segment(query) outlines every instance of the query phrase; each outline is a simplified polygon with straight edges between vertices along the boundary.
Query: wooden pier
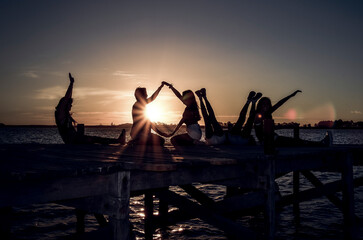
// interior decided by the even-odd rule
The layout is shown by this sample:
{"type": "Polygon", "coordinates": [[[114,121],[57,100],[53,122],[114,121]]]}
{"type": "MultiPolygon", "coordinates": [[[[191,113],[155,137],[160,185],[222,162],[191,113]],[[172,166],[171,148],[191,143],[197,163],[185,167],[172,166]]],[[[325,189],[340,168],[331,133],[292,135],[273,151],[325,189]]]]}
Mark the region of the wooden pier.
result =
{"type": "MultiPolygon", "coordinates": [[[[132,235],[132,228],[129,221],[130,196],[145,194],[145,239],[151,238],[155,228],[174,224],[181,220],[198,218],[224,231],[229,238],[237,239],[242,236],[246,239],[273,239],[275,234],[276,214],[276,206],[293,205],[295,217],[299,220],[299,202],[325,196],[341,210],[344,217],[344,226],[347,239],[354,239],[354,229],[356,218],[354,211],[354,186],[362,186],[363,178],[353,179],[353,165],[363,165],[363,146],[344,145],[322,148],[281,148],[272,154],[266,154],[262,146],[199,146],[175,148],[171,146],[159,147],[131,146],[73,145],[56,145],[20,144],[18,145],[0,145],[0,208],[41,203],[56,202],[77,208],[77,232],[84,231],[84,213],[94,213],[100,224],[111,226],[113,239],[130,239],[132,235]],[[264,211],[266,222],[265,232],[257,233],[233,220],[236,214],[242,213],[248,209],[259,209],[264,211]],[[220,201],[215,201],[196,187],[192,183],[209,183],[226,186],[228,194],[220,201]],[[293,194],[280,197],[276,186],[275,179],[293,171],[293,194]],[[311,171],[332,172],[341,173],[341,180],[335,182],[324,184],[311,171]],[[300,176],[304,176],[315,186],[311,189],[300,191],[299,186],[300,176]],[[196,201],[191,200],[169,190],[169,186],[179,186],[196,201]],[[153,197],[160,198],[159,215],[153,215],[153,197]],[[337,191],[342,191],[342,200],[335,195],[337,191]],[[170,205],[175,206],[178,210],[168,211],[170,205]],[[109,221],[105,221],[102,215],[108,215],[109,221]]],[[[6,236],[9,226],[6,215],[0,215],[1,235],[6,236]]]]}

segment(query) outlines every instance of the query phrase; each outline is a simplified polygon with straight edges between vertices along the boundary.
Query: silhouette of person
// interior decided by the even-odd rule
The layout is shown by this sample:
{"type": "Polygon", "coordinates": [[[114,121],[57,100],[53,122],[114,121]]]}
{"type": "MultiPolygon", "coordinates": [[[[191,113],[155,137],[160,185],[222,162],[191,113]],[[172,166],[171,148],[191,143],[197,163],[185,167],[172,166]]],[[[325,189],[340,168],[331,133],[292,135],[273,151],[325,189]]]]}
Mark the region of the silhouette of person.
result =
{"type": "Polygon", "coordinates": [[[162,88],[166,83],[162,82],[161,86],[156,90],[150,98],[148,98],[146,88],[142,88],[140,87],[135,90],[135,97],[137,101],[134,104],[132,108],[132,113],[133,123],[130,134],[132,139],[131,143],[143,145],[164,145],[165,139],[155,134],[151,133],[151,129],[162,136],[168,136],[162,132],[147,118],[146,113],[146,105],[151,102],[155,100],[162,88]]]}
{"type": "Polygon", "coordinates": [[[166,136],[172,137],[170,141],[174,146],[183,145],[192,145],[198,143],[202,136],[202,132],[200,126],[198,122],[201,118],[199,113],[199,109],[194,94],[191,90],[187,90],[180,94],[180,92],[174,88],[172,84],[164,82],[166,86],[167,85],[182,102],[186,107],[183,112],[182,117],[178,124],[172,133],[166,136]],[[187,133],[173,136],[179,129],[185,122],[187,133]]]}
{"type": "Polygon", "coordinates": [[[262,93],[258,92],[258,93],[251,91],[248,96],[247,100],[240,113],[237,121],[234,125],[230,126],[229,125],[229,130],[228,139],[231,144],[243,144],[241,145],[250,144],[256,144],[254,139],[251,134],[255,118],[256,110],[256,102],[262,97],[262,93]],[[249,116],[246,123],[243,128],[244,121],[245,123],[246,115],[247,111],[250,104],[251,104],[251,108],[250,111],[249,116]]]}
{"type": "Polygon", "coordinates": [[[125,130],[123,129],[118,139],[100,137],[94,136],[88,136],[81,134],[76,131],[75,126],[77,122],[73,119],[70,112],[71,110],[73,100],[72,97],[72,93],[73,89],[74,79],[69,72],[69,77],[70,83],[66,92],[65,96],[61,98],[58,104],[55,109],[55,118],[57,127],[60,135],[65,144],[92,144],[96,143],[103,144],[118,144],[116,143],[125,144],[125,130]]]}
{"type": "Polygon", "coordinates": [[[251,91],[247,99],[246,103],[242,109],[238,120],[235,125],[230,125],[228,131],[224,131],[221,126],[218,122],[215,116],[213,109],[208,100],[206,94],[206,90],[207,89],[203,88],[195,92],[198,97],[200,101],[201,109],[205,124],[205,129],[206,143],[209,145],[217,145],[226,143],[235,144],[245,145],[250,144],[255,144],[254,140],[251,135],[251,132],[253,125],[255,111],[255,107],[256,101],[263,95],[260,93],[257,94],[253,91],[251,91]],[[252,101],[252,105],[248,121],[247,120],[246,126],[242,129],[243,124],[244,124],[248,107],[252,101]],[[205,103],[203,103],[203,98],[205,103]]]}
{"type": "MultiPolygon", "coordinates": [[[[257,106],[254,124],[255,132],[258,139],[260,143],[264,143],[263,126],[263,121],[266,119],[272,119],[272,113],[274,112],[282,105],[292,97],[293,97],[302,90],[297,90],[286,97],[282,99],[272,106],[270,98],[265,97],[261,98],[258,103],[257,106]]],[[[309,141],[301,139],[297,139],[289,137],[281,136],[276,133],[274,139],[276,147],[277,146],[285,147],[290,146],[331,146],[333,139],[332,135],[329,130],[323,140],[319,141],[309,141]]]]}

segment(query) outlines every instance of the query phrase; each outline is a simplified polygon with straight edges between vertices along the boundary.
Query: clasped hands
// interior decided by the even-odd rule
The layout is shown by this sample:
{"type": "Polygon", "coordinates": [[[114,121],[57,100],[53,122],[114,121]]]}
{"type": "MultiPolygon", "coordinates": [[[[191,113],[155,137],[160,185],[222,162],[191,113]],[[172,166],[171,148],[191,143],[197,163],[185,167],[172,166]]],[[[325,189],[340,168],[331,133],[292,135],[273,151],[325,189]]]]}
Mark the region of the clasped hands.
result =
{"type": "Polygon", "coordinates": [[[165,81],[162,81],[162,86],[166,85],[166,87],[167,85],[170,89],[172,86],[173,85],[165,81]]]}

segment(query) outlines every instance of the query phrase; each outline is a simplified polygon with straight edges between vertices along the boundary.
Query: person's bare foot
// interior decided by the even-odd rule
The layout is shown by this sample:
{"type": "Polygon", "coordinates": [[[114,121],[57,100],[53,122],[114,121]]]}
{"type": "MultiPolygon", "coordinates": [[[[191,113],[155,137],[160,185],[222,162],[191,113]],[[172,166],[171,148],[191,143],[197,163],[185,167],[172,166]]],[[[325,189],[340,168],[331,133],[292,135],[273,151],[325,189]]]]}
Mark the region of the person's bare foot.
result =
{"type": "Polygon", "coordinates": [[[195,94],[200,98],[202,97],[202,93],[201,90],[197,90],[196,92],[195,90],[195,94]]]}
{"type": "Polygon", "coordinates": [[[255,102],[262,97],[262,93],[258,92],[251,100],[255,102]]]}
{"type": "Polygon", "coordinates": [[[205,88],[201,88],[200,90],[201,92],[203,97],[206,97],[206,89],[205,88]]]}
{"type": "Polygon", "coordinates": [[[248,96],[247,99],[248,100],[252,100],[252,98],[257,94],[253,91],[251,91],[248,96]]]}

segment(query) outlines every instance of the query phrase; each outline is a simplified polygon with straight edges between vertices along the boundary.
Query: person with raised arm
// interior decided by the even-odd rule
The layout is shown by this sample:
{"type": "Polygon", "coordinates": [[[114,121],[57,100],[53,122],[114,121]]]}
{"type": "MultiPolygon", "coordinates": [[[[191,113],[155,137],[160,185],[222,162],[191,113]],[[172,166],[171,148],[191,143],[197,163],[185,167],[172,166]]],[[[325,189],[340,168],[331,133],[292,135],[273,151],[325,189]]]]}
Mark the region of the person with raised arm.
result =
{"type": "Polygon", "coordinates": [[[181,101],[186,107],[185,108],[181,119],[172,133],[167,135],[169,137],[173,136],[170,141],[174,146],[185,145],[192,145],[200,143],[200,140],[202,136],[202,132],[200,126],[198,122],[201,118],[199,113],[199,109],[193,91],[189,90],[183,91],[182,95],[177,89],[175,89],[173,85],[165,82],[165,83],[181,101]],[[183,124],[186,124],[187,133],[181,134],[174,136],[183,124]]]}
{"type": "MultiPolygon", "coordinates": [[[[262,144],[264,143],[263,124],[264,119],[273,119],[272,114],[274,112],[286,102],[297,94],[303,92],[300,90],[296,90],[291,94],[277,102],[275,105],[272,105],[271,101],[268,97],[264,97],[260,99],[257,105],[256,114],[255,116],[254,127],[256,135],[260,143],[262,144]]],[[[330,146],[333,141],[332,133],[329,130],[321,141],[312,141],[304,140],[299,138],[297,139],[289,137],[281,136],[275,133],[274,141],[276,146],[282,146],[280,147],[291,146],[330,146]]]]}
{"type": "Polygon", "coordinates": [[[151,133],[151,128],[157,133],[162,136],[168,137],[166,136],[168,135],[164,133],[157,128],[154,123],[149,120],[146,115],[146,105],[150,103],[155,100],[161,90],[166,83],[162,82],[158,89],[152,94],[152,96],[148,98],[147,92],[145,88],[140,87],[136,89],[134,93],[136,100],[132,108],[132,112],[133,124],[130,133],[132,140],[129,144],[150,145],[164,145],[165,139],[155,134],[151,133]]]}
{"type": "Polygon", "coordinates": [[[76,131],[76,126],[77,122],[73,119],[70,112],[72,107],[73,100],[72,95],[74,80],[73,76],[69,72],[69,78],[70,82],[67,90],[65,96],[61,98],[58,104],[55,109],[55,119],[57,127],[62,139],[65,144],[93,144],[97,143],[102,144],[125,144],[125,130],[123,129],[118,139],[111,138],[107,138],[95,136],[90,136],[84,135],[76,131]]]}

